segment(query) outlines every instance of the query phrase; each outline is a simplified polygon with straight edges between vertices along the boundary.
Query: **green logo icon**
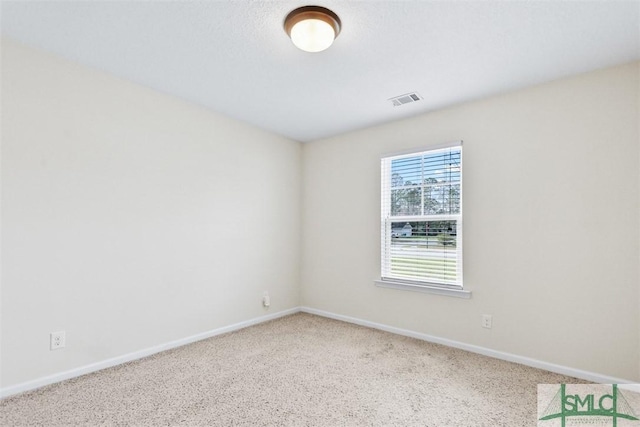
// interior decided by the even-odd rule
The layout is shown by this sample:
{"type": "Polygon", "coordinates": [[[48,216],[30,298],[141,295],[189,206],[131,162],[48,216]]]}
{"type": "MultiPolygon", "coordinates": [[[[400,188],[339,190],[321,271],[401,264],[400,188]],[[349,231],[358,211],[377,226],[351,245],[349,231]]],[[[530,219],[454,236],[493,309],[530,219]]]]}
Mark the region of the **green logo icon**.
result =
{"type": "Polygon", "coordinates": [[[580,417],[587,424],[595,424],[595,419],[586,422],[588,417],[597,417],[604,423],[617,427],[619,419],[635,421],[640,421],[637,417],[624,395],[618,388],[618,384],[613,384],[611,392],[607,391],[602,393],[593,392],[580,394],[580,393],[568,394],[566,384],[561,384],[559,389],[539,419],[541,421],[545,421],[555,419],[560,419],[562,427],[566,426],[567,419],[573,417],[580,417]]]}

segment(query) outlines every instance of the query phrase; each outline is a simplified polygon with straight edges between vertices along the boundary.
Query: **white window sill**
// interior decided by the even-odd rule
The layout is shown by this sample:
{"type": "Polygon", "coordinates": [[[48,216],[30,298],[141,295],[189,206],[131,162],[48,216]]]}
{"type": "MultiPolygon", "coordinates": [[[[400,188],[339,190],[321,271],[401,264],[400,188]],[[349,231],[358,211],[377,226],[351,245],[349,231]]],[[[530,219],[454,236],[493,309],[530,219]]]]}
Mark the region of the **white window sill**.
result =
{"type": "Polygon", "coordinates": [[[441,287],[425,285],[417,285],[393,281],[385,279],[385,280],[380,279],[373,282],[379,287],[412,291],[447,296],[467,299],[471,298],[471,291],[459,289],[452,289],[441,287]]]}

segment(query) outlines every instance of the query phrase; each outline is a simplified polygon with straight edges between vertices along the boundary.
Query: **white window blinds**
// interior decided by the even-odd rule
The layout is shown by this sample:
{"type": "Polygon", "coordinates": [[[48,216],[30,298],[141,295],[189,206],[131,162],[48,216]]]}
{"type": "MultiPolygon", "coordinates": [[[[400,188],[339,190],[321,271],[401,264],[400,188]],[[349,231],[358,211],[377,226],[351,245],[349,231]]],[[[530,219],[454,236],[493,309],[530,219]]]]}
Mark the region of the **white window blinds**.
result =
{"type": "Polygon", "coordinates": [[[382,172],[382,211],[381,226],[382,236],[381,273],[382,279],[422,285],[462,288],[462,147],[460,143],[449,147],[382,158],[381,162],[382,172]]]}

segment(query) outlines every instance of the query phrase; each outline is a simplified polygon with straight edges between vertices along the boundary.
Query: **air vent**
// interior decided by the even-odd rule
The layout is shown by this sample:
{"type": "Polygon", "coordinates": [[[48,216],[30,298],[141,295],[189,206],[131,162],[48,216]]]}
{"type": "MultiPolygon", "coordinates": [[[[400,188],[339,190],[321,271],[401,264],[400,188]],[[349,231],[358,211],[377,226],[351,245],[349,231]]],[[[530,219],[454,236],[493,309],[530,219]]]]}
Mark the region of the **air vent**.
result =
{"type": "Polygon", "coordinates": [[[412,92],[414,93],[410,93],[391,98],[391,99],[388,100],[391,101],[394,107],[400,106],[406,104],[416,102],[423,99],[417,92],[412,92]]]}

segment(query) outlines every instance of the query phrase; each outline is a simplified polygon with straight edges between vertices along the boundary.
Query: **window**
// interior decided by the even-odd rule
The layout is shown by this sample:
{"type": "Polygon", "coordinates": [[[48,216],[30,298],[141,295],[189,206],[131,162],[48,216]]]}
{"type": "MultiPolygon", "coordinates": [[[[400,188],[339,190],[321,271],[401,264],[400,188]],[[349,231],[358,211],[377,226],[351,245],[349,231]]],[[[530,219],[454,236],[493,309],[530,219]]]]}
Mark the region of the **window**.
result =
{"type": "Polygon", "coordinates": [[[462,146],[460,142],[443,148],[382,158],[382,199],[381,237],[382,241],[381,268],[381,281],[415,286],[455,290],[462,290],[462,146]]]}

